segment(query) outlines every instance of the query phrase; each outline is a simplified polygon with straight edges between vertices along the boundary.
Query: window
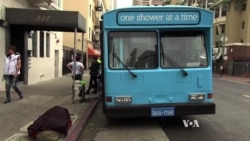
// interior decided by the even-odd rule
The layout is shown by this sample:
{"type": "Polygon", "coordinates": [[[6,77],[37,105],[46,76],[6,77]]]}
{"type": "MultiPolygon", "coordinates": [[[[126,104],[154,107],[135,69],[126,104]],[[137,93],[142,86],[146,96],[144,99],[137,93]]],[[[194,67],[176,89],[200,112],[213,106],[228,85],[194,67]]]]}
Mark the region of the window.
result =
{"type": "Polygon", "coordinates": [[[222,25],[221,26],[221,33],[225,33],[225,24],[224,24],[222,25]]]}
{"type": "Polygon", "coordinates": [[[89,11],[89,15],[91,18],[92,10],[92,6],[90,4],[89,11]]]}
{"type": "Polygon", "coordinates": [[[219,30],[217,26],[215,27],[216,33],[217,36],[219,34],[219,30]]]}
{"type": "Polygon", "coordinates": [[[89,26],[89,39],[91,42],[91,35],[92,31],[91,33],[91,28],[89,26]]]}
{"type": "Polygon", "coordinates": [[[34,31],[32,37],[32,55],[33,57],[37,57],[37,46],[38,48],[37,39],[37,31],[34,31]]]}
{"type": "Polygon", "coordinates": [[[110,32],[109,35],[109,42],[108,40],[109,46],[109,67],[112,69],[126,69],[126,67],[130,68],[131,69],[151,69],[156,68],[158,67],[157,50],[157,37],[155,32],[110,32]]]}
{"type": "Polygon", "coordinates": [[[50,57],[50,34],[48,32],[46,35],[46,57],[50,57]]]}
{"type": "Polygon", "coordinates": [[[40,31],[40,57],[44,57],[44,32],[42,31],[40,31]]]}
{"type": "Polygon", "coordinates": [[[242,23],[242,29],[244,29],[245,22],[243,20],[242,23]]]}
{"type": "Polygon", "coordinates": [[[222,11],[221,16],[226,16],[227,14],[227,9],[228,9],[226,5],[221,5],[222,10],[221,8],[222,11]]]}
{"type": "Polygon", "coordinates": [[[219,8],[217,6],[214,10],[215,16],[215,18],[218,18],[219,16],[219,8]]]}
{"type": "Polygon", "coordinates": [[[59,7],[61,7],[61,0],[53,0],[53,3],[59,7]]]}
{"type": "Polygon", "coordinates": [[[221,47],[222,45],[222,41],[216,41],[215,47],[221,47]]]}
{"type": "Polygon", "coordinates": [[[162,50],[161,57],[161,66],[164,68],[170,68],[191,67],[204,67],[208,65],[208,62],[206,53],[204,37],[202,32],[175,32],[165,31],[161,33],[161,39],[160,37],[162,47],[161,52],[162,50]]]}
{"type": "Polygon", "coordinates": [[[95,19],[96,17],[94,13],[94,10],[92,10],[92,21],[95,22],[95,19]]]}
{"type": "Polygon", "coordinates": [[[246,10],[246,3],[243,3],[241,6],[241,10],[244,11],[246,10]]]}

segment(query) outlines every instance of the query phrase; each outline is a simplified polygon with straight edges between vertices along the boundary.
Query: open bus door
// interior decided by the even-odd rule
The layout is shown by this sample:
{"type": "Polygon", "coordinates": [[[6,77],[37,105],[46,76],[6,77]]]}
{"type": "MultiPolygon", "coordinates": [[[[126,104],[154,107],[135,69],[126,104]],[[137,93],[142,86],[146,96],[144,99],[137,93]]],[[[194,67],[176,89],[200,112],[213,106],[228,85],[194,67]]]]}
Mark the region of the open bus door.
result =
{"type": "Polygon", "coordinates": [[[104,55],[103,40],[103,33],[104,35],[103,30],[103,22],[101,19],[100,24],[100,41],[101,57],[102,62],[101,65],[101,69],[102,67],[101,71],[102,79],[101,78],[102,88],[102,98],[103,102],[102,100],[103,108],[103,113],[105,113],[105,87],[104,78],[105,80],[104,71],[104,62],[105,64],[104,59],[104,55]]]}

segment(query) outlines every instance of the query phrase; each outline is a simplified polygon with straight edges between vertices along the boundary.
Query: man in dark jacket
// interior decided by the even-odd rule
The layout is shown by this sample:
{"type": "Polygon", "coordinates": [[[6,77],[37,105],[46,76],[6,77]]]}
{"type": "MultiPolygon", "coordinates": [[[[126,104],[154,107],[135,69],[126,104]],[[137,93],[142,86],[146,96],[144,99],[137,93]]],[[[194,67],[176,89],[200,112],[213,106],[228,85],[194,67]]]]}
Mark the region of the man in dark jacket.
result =
{"type": "Polygon", "coordinates": [[[94,62],[91,64],[90,71],[90,76],[89,87],[85,94],[89,94],[92,87],[94,87],[94,91],[91,93],[97,93],[97,81],[99,74],[100,76],[99,70],[100,72],[100,64],[97,60],[97,58],[94,58],[94,62]]]}

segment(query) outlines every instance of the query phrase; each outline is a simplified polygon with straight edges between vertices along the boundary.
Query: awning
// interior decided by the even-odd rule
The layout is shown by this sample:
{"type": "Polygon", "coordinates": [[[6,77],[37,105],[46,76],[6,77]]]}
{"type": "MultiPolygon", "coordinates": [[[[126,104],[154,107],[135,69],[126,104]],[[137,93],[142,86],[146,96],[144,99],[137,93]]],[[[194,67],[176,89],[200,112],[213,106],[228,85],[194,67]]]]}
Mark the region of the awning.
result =
{"type": "Polygon", "coordinates": [[[48,10],[30,9],[10,8],[6,8],[6,22],[11,25],[18,25],[23,26],[27,29],[34,30],[40,30],[55,31],[74,32],[75,29],[77,29],[77,32],[81,32],[85,33],[86,31],[86,20],[79,12],[75,11],[64,11],[48,10]]]}
{"type": "Polygon", "coordinates": [[[100,56],[101,54],[99,51],[91,47],[88,47],[88,55],[91,56],[100,56]]]}

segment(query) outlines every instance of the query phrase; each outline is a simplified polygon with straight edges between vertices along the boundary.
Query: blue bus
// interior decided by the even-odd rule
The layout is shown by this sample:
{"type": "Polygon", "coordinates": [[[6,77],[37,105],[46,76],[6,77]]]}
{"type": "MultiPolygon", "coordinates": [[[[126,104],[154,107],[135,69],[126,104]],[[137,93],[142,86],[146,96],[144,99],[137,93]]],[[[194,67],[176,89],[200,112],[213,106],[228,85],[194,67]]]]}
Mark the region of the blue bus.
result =
{"type": "Polygon", "coordinates": [[[215,114],[215,103],[213,102],[212,85],[212,37],[213,13],[202,8],[183,6],[142,6],[140,7],[135,7],[116,9],[108,12],[102,15],[101,28],[101,49],[102,59],[103,91],[103,111],[108,119],[115,118],[146,117],[162,117],[186,115],[215,114]]]}

